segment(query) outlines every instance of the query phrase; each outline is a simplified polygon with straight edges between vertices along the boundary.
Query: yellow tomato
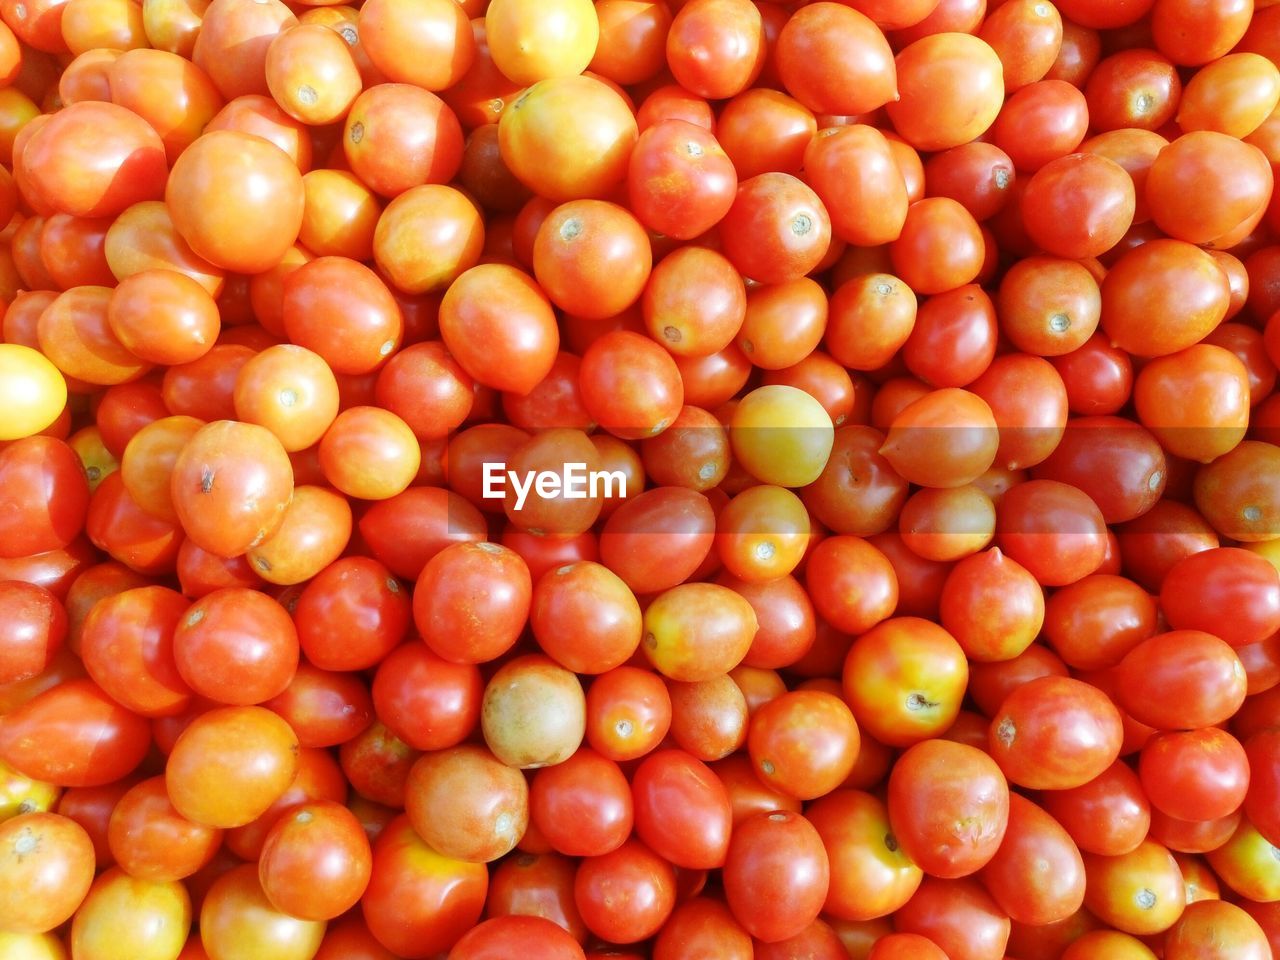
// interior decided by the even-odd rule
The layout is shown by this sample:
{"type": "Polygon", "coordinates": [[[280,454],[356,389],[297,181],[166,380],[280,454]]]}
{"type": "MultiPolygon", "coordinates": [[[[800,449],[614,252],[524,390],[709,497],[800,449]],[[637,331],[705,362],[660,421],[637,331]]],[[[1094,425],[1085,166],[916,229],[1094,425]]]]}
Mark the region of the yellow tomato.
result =
{"type": "Polygon", "coordinates": [[[65,380],[57,368],[36,350],[17,344],[0,344],[0,441],[15,440],[36,434],[48,427],[58,418],[67,402],[67,388],[65,380]]]}
{"type": "Polygon", "coordinates": [[[21,934],[0,932],[0,956],[8,960],[66,960],[67,954],[57,937],[53,933],[31,934],[21,934]]]}
{"type": "Polygon", "coordinates": [[[515,83],[530,84],[548,78],[574,76],[582,73],[594,57],[599,39],[599,23],[593,3],[589,0],[492,0],[485,14],[487,38],[492,59],[502,74],[515,83]]]}
{"type": "Polygon", "coordinates": [[[1261,556],[1269,562],[1280,572],[1280,538],[1241,544],[1242,547],[1261,556]]]}
{"type": "Polygon", "coordinates": [[[730,426],[730,440],[735,457],[750,474],[763,483],[792,488],[808,485],[816,480],[825,466],[833,446],[834,428],[829,415],[818,400],[800,389],[785,385],[769,385],[758,388],[745,396],[735,409],[730,426]]]}
{"type": "Polygon", "coordinates": [[[125,957],[135,960],[170,960],[178,955],[186,942],[192,919],[190,898],[183,884],[177,881],[150,881],[133,878],[118,868],[113,868],[98,877],[75,916],[71,930],[71,949],[76,960],[114,960],[125,957]]]}

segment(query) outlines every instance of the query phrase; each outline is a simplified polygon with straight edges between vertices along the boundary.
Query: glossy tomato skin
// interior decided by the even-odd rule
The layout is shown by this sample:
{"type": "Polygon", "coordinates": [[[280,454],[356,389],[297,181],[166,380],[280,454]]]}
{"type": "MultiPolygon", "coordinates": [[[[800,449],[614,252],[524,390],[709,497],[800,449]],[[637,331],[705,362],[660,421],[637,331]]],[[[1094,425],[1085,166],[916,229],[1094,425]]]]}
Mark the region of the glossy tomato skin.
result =
{"type": "Polygon", "coordinates": [[[1045,677],[1028,682],[1010,693],[993,719],[990,731],[990,752],[1013,783],[1032,789],[1069,789],[1089,782],[1108,768],[1118,758],[1123,738],[1122,716],[1106,695],[1083,681],[1058,677],[1045,677]]]}
{"type": "Polygon", "coordinates": [[[801,932],[817,917],[827,896],[830,874],[827,853],[817,832],[807,820],[797,813],[776,811],[757,814],[739,824],[732,835],[724,872],[726,899],[737,921],[757,939],[769,942],[784,940],[801,932]],[[782,890],[787,890],[787,903],[784,907],[773,894],[782,890]]]}
{"type": "Polygon", "coordinates": [[[35,779],[67,787],[104,785],[120,779],[139,766],[150,744],[150,728],[144,719],[117,704],[91,679],[80,679],[64,682],[45,691],[0,719],[0,761],[35,779]]]}
{"type": "Polygon", "coordinates": [[[34,436],[13,442],[0,451],[0,487],[3,491],[4,519],[0,525],[0,556],[13,559],[67,547],[83,526],[89,502],[88,487],[83,468],[73,450],[64,442],[50,437],[34,436]]]}
{"type": "Polygon", "coordinates": [[[1075,913],[1083,903],[1085,884],[1084,866],[1078,848],[1066,831],[1052,816],[1019,794],[1011,793],[1008,829],[996,855],[981,871],[980,878],[987,889],[1010,917],[1023,923],[1039,925],[1061,921],[1075,913]]]}
{"type": "Polygon", "coordinates": [[[1230,646],[1211,634],[1193,630],[1177,630],[1146,639],[1126,655],[1117,668],[1121,705],[1135,719],[1161,729],[1192,729],[1220,724],[1237,711],[1248,687],[1243,666],[1230,646]]]}
{"type": "Polygon", "coordinates": [[[728,795],[721,782],[705,764],[680,751],[658,751],[645,758],[632,776],[632,790],[635,801],[637,835],[657,853],[678,867],[686,869],[711,869],[723,865],[730,841],[731,811],[728,795]]]}
{"type": "Polygon", "coordinates": [[[1201,630],[1214,633],[1236,648],[1264,640],[1280,628],[1280,577],[1274,567],[1247,551],[1223,546],[1186,557],[1172,567],[1162,583],[1160,597],[1161,607],[1172,628],[1201,630]]]}
{"type": "Polygon", "coordinates": [[[895,836],[908,856],[931,875],[951,878],[971,875],[993,858],[1006,832],[1009,813],[1009,790],[1007,781],[994,761],[978,748],[943,740],[927,740],[910,747],[898,760],[890,774],[888,806],[895,836]]]}

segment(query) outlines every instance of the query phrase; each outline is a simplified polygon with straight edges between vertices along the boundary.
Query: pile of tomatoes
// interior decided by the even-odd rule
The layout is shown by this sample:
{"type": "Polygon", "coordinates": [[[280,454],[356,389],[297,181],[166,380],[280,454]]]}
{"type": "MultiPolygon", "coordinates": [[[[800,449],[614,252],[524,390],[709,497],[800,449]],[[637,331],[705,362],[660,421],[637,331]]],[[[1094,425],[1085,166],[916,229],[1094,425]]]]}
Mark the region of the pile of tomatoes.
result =
{"type": "Polygon", "coordinates": [[[1280,391],[1280,2],[1269,0],[373,0],[0,0],[0,693],[0,960],[1268,960],[1280,950],[1280,391]]]}

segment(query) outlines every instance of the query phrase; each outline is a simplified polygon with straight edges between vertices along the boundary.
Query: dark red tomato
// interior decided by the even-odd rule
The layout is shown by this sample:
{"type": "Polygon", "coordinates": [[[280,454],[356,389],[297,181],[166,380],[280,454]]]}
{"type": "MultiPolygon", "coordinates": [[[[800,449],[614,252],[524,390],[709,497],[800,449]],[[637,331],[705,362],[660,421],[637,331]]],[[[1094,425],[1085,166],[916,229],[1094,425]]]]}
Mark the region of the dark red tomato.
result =
{"type": "Polygon", "coordinates": [[[732,834],[723,873],[726,899],[738,923],[755,938],[767,942],[781,941],[797,935],[816,919],[827,897],[830,876],[828,857],[820,836],[811,824],[798,813],[776,811],[756,814],[738,824],[732,834]]]}
{"type": "Polygon", "coordinates": [[[977,284],[967,284],[929,298],[920,306],[915,323],[901,353],[903,362],[914,376],[935,387],[963,387],[980,377],[995,357],[997,332],[995,307],[990,297],[977,284]]]}
{"type": "Polygon", "coordinates": [[[1199,630],[1215,634],[1236,648],[1264,640],[1280,629],[1280,575],[1272,565],[1258,555],[1239,548],[1220,547],[1184,557],[1170,569],[1163,582],[1160,595],[1161,608],[1171,627],[1180,630],[1199,630]]]}
{"type": "Polygon", "coordinates": [[[996,853],[1005,835],[1009,813],[1009,789],[1004,776],[993,760],[978,748],[944,740],[926,740],[907,749],[897,761],[889,777],[888,804],[893,833],[907,855],[932,877],[964,877],[981,869],[996,853]]]}
{"type": "Polygon", "coordinates": [[[480,671],[472,664],[456,664],[442,659],[420,642],[410,641],[391,652],[378,666],[372,685],[372,700],[378,717],[398,737],[418,750],[439,750],[459,744],[474,730],[479,720],[483,683],[480,671]]]}
{"type": "Polygon", "coordinates": [[[48,689],[0,719],[0,760],[27,777],[65,787],[97,786],[111,783],[129,774],[141,763],[151,742],[148,722],[114,702],[93,680],[75,679],[48,689]]]}
{"type": "Polygon", "coordinates": [[[1069,408],[1072,413],[1084,416],[1115,414],[1124,406],[1131,394],[1134,378],[1132,361],[1127,353],[1111,345],[1105,335],[1096,332],[1082,345],[1070,352],[1050,358],[1061,376],[1067,391],[1069,408]]]}
{"type": "Polygon", "coordinates": [[[574,895],[576,905],[590,931],[608,942],[624,944],[645,940],[660,929],[674,909],[676,898],[676,874],[673,867],[638,840],[630,839],[609,854],[582,859],[575,878],[574,895]]]}
{"type": "Polygon", "coordinates": [[[1040,790],[1074,788],[1094,779],[1118,758],[1123,740],[1122,716],[1107,696],[1096,688],[1082,681],[1060,677],[1044,677],[1029,682],[1010,693],[992,720],[990,731],[990,752],[1008,778],[1017,785],[1040,790]]]}
{"type": "Polygon", "coordinates": [[[634,808],[632,791],[616,762],[588,748],[582,748],[563,762],[539,771],[534,776],[529,794],[530,823],[556,852],[569,856],[599,856],[616,850],[630,835],[634,819],[634,808]]]}
{"type": "Polygon", "coordinates": [[[1136,208],[1136,194],[1132,177],[1116,162],[1095,154],[1075,153],[1053,159],[1038,169],[1028,181],[1020,205],[1026,232],[1033,242],[1049,254],[1069,259],[1082,259],[1103,255],[1120,241],[1132,223],[1136,208]]]}
{"type": "Polygon", "coordinates": [[[1238,710],[1245,697],[1247,680],[1243,666],[1232,648],[1216,636],[1196,630],[1176,630],[1146,639],[1123,658],[1117,669],[1119,704],[1136,720],[1162,730],[1196,729],[1222,723],[1238,710]]]}
{"type": "Polygon", "coordinates": [[[451,960],[504,960],[517,955],[540,960],[584,960],[585,956],[582,946],[561,927],[544,917],[511,915],[491,918],[481,923],[465,934],[448,953],[451,960]]]}
{"type": "Polygon", "coordinates": [[[1012,487],[997,504],[996,542],[1004,552],[1027,568],[1040,583],[1047,586],[1062,586],[1073,582],[1095,571],[1103,561],[1106,549],[1106,524],[1099,508],[1087,494],[1075,487],[1053,480],[1034,480],[1012,487]]]}
{"type": "Polygon", "coordinates": [[[366,557],[345,557],[329,565],[303,588],[292,611],[302,651],[312,664],[326,670],[361,670],[375,665],[403,640],[411,619],[411,602],[406,590],[380,562],[366,557]]]}
{"type": "Polygon", "coordinates": [[[728,794],[722,782],[707,765],[681,750],[661,750],[647,756],[632,776],[636,835],[656,853],[674,865],[684,869],[713,869],[724,865],[730,839],[731,809],[728,794]]]}
{"type": "Polygon", "coordinates": [[[43,436],[33,436],[14,441],[0,450],[0,558],[17,558],[64,548],[73,540],[83,527],[89,503],[89,487],[81,461],[73,449],[61,440],[43,436]]]}
{"type": "Polygon", "coordinates": [[[695,956],[717,957],[721,960],[753,960],[754,956],[751,938],[734,918],[728,907],[721,901],[703,895],[679,904],[658,934],[653,944],[653,960],[683,960],[695,956]]]}
{"type": "Polygon", "coordinates": [[[68,613],[60,600],[43,587],[19,581],[2,581],[0,585],[0,685],[33,678],[48,668],[66,640],[68,629],[68,613]]]}
{"type": "Polygon", "coordinates": [[[1010,795],[1008,829],[997,853],[979,875],[986,889],[1010,918],[1029,925],[1040,925],[1062,921],[1074,914],[1083,904],[1085,885],[1084,865],[1077,846],[1063,827],[1048,812],[1015,793],[1010,795]]]}
{"type": "Polygon", "coordinates": [[[817,519],[835,533],[863,537],[882,533],[894,525],[908,494],[908,485],[879,451],[886,440],[881,431],[867,425],[847,425],[836,429],[831,455],[817,480],[803,490],[802,499],[817,519]]]}
{"type": "Polygon", "coordinates": [[[926,877],[916,894],[894,917],[896,931],[922,935],[943,949],[947,957],[957,960],[1002,960],[1010,932],[1010,919],[980,884],[972,878],[950,880],[926,877]]]}
{"type": "Polygon", "coordinates": [[[1047,459],[1031,471],[1034,478],[1058,481],[1079,488],[1093,500],[1109,525],[1134,519],[1149,510],[1163,494],[1167,480],[1166,458],[1159,442],[1148,430],[1133,421],[1114,416],[1079,417],[1069,421],[1061,441],[1047,459]]]}

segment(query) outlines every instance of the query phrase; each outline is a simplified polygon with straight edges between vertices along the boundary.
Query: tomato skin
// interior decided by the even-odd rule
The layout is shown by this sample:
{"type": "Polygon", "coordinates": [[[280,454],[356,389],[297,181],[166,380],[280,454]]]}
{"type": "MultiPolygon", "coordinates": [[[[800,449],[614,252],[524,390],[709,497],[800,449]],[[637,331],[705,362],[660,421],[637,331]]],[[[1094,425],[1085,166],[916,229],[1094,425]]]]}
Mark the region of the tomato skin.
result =
{"type": "Polygon", "coordinates": [[[1210,634],[1194,630],[1176,630],[1149,638],[1130,651],[1116,667],[1120,705],[1136,720],[1164,730],[1193,729],[1216,725],[1233,715],[1243,701],[1247,687],[1246,675],[1237,655],[1224,641],[1210,634]]]}
{"type": "Polygon", "coordinates": [[[549,920],[535,916],[505,916],[485,920],[462,937],[450,951],[449,956],[458,960],[499,960],[517,953],[533,952],[540,960],[584,960],[585,956],[581,945],[560,927],[549,920]]]}
{"type": "Polygon", "coordinates": [[[1234,647],[1241,647],[1264,640],[1280,628],[1280,574],[1269,564],[1244,549],[1221,547],[1185,557],[1172,567],[1162,583],[1160,597],[1161,608],[1173,629],[1193,629],[1214,633],[1234,647]]]}
{"type": "Polygon", "coordinates": [[[408,958],[426,958],[451,948],[480,918],[488,885],[488,873],[483,864],[470,864],[444,857],[430,848],[413,831],[406,816],[399,816],[389,823],[373,847],[372,874],[361,904],[364,918],[377,941],[397,955],[408,958]]]}
{"type": "Polygon", "coordinates": [[[1120,713],[1105,694],[1082,681],[1059,677],[1045,677],[1030,681],[1010,693],[992,720],[990,731],[990,752],[1012,782],[1030,789],[1068,789],[1085,784],[1106,770],[1118,757],[1124,736],[1120,713]]]}
{"type": "Polygon", "coordinates": [[[86,668],[103,690],[125,707],[146,717],[172,716],[182,713],[191,701],[192,691],[179,672],[173,645],[174,633],[191,605],[185,597],[165,587],[147,586],[131,589],[103,598],[93,606],[82,625],[80,652],[86,668]]]}
{"type": "Polygon", "coordinates": [[[37,812],[20,815],[0,823],[0,862],[5,880],[0,887],[0,928],[13,933],[43,933],[54,929],[70,918],[86,895],[93,880],[94,864],[93,846],[86,831],[72,820],[54,813],[37,812]]]}
{"type": "Polygon", "coordinates": [[[921,37],[899,52],[896,59],[899,99],[887,104],[887,111],[898,133],[917,150],[936,152],[971,142],[987,130],[996,119],[1004,100],[1003,68],[998,56],[987,43],[976,37],[960,33],[942,33],[921,37]],[[962,97],[966,108],[954,109],[961,102],[954,97],[962,97]]]}
{"type": "Polygon", "coordinates": [[[1106,547],[1106,524],[1101,512],[1089,496],[1077,488],[1055,480],[1032,480],[1012,488],[997,504],[996,541],[1001,550],[1028,569],[1043,586],[1062,586],[1072,583],[1097,570],[1104,558],[1106,547]]]}
{"type": "Polygon", "coordinates": [[[27,776],[64,787],[99,786],[121,779],[140,764],[150,744],[150,728],[144,719],[120,706],[90,679],[74,679],[48,689],[0,719],[0,760],[27,776]]]}
{"type": "Polygon", "coordinates": [[[923,873],[901,848],[891,830],[888,810],[878,798],[862,791],[838,790],[814,802],[805,813],[821,837],[830,862],[830,885],[823,913],[846,920],[861,921],[889,915],[907,902],[919,886],[923,873]]]}
{"type": "Polygon", "coordinates": [[[927,740],[908,748],[894,766],[889,779],[888,806],[893,832],[905,853],[931,876],[953,878],[974,874],[994,856],[1004,836],[1008,823],[1009,791],[1004,776],[991,758],[976,748],[944,740],[927,740]]]}
{"type": "Polygon", "coordinates": [[[1016,793],[1011,793],[1008,829],[997,853],[979,874],[983,884],[1009,916],[1021,923],[1040,925],[1061,921],[1075,913],[1083,903],[1085,888],[1084,864],[1075,843],[1059,823],[1045,811],[1016,793]]]}
{"type": "Polygon", "coordinates": [[[630,839],[610,853],[581,860],[574,882],[574,900],[589,930],[601,938],[614,943],[635,943],[647,939],[659,930],[674,909],[676,894],[676,875],[673,867],[636,839],[630,839]],[[617,904],[625,904],[625,909],[618,909],[617,904]]]}
{"type": "Polygon", "coordinates": [[[462,544],[448,546],[428,562],[414,589],[414,621],[428,646],[444,659],[461,663],[479,663],[494,659],[515,643],[527,619],[531,600],[532,586],[527,564],[513,551],[492,543],[462,544]],[[485,611],[481,620],[476,605],[478,598],[483,598],[485,611]]]}
{"type": "Polygon", "coordinates": [[[1085,906],[1105,923],[1124,932],[1139,936],[1159,933],[1169,928],[1182,913],[1186,905],[1185,884],[1177,864],[1169,850],[1152,840],[1146,840],[1130,853],[1115,857],[1101,857],[1086,853],[1084,857],[1087,880],[1085,906]]]}
{"type": "Polygon", "coordinates": [[[895,930],[925,936],[943,949],[951,960],[1001,960],[1010,934],[1010,920],[978,882],[968,878],[953,880],[938,879],[930,876],[925,878],[917,892],[895,917],[895,930]]]}
{"type": "Polygon", "coordinates": [[[817,917],[827,896],[829,884],[829,861],[820,837],[812,825],[798,813],[777,811],[770,813],[759,813],[739,823],[732,834],[723,875],[727,902],[737,921],[755,938],[769,943],[785,940],[800,933],[817,917]],[[771,893],[786,890],[786,905],[778,903],[771,893]]]}
{"type": "Polygon", "coordinates": [[[635,805],[636,835],[657,854],[681,869],[713,869],[724,864],[730,840],[731,813],[728,795],[722,783],[705,764],[682,751],[660,750],[648,755],[632,775],[632,790],[635,805]]]}
{"type": "Polygon", "coordinates": [[[32,436],[17,440],[0,450],[0,506],[4,507],[0,530],[0,557],[12,559],[64,548],[73,540],[84,524],[89,501],[88,483],[78,457],[65,442],[51,437],[32,436]]]}
{"type": "Polygon", "coordinates": [[[690,240],[705,232],[721,220],[734,202],[738,177],[733,164],[722,146],[710,132],[684,119],[670,118],[642,130],[629,159],[627,181],[631,210],[646,228],[677,240],[690,240]]]}

